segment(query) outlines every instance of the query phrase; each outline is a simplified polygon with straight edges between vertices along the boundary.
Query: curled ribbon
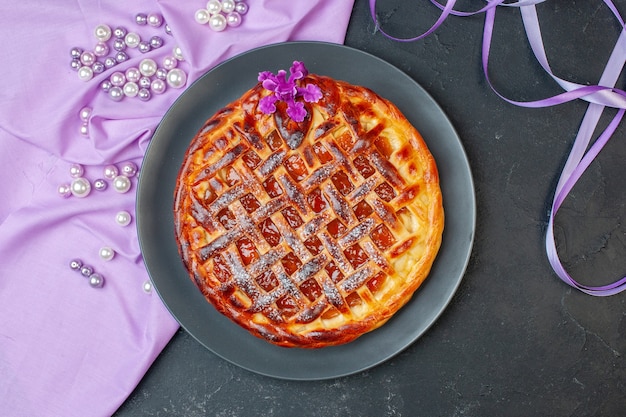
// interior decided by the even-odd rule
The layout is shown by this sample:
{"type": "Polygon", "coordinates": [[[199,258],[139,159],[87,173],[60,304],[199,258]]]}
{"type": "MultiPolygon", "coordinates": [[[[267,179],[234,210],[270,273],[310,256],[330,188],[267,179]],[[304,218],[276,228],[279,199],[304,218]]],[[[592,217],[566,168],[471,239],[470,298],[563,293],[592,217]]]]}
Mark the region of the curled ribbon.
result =
{"type": "Polygon", "coordinates": [[[425,38],[436,30],[449,15],[467,17],[484,13],[485,21],[483,30],[482,65],[485,77],[491,89],[501,98],[511,104],[523,107],[535,108],[548,107],[579,99],[586,100],[589,104],[556,187],[549,217],[546,235],[546,253],[551,266],[560,279],[569,285],[587,294],[597,296],[610,296],[626,290],[626,276],[610,284],[601,286],[588,286],[579,283],[568,274],[558,256],[554,234],[554,218],[564,200],[575,184],[612,136],[626,113],[626,91],[614,87],[626,61],[626,26],[619,12],[611,0],[603,0],[604,4],[610,9],[622,28],[614,48],[597,85],[582,85],[567,81],[554,75],[550,67],[544,47],[535,5],[546,0],[521,0],[506,3],[502,0],[486,0],[486,5],[479,10],[468,12],[454,10],[456,0],[449,0],[443,5],[434,0],[430,1],[441,10],[441,15],[430,28],[418,36],[404,39],[391,36],[380,27],[376,15],[376,0],[369,0],[370,12],[378,30],[385,36],[393,40],[403,42],[412,42],[425,38]],[[524,102],[512,100],[499,93],[489,78],[488,63],[496,12],[498,6],[519,8],[529,43],[536,58],[542,67],[565,92],[540,100],[524,102]],[[618,109],[613,119],[590,147],[591,138],[605,107],[618,109]]]}

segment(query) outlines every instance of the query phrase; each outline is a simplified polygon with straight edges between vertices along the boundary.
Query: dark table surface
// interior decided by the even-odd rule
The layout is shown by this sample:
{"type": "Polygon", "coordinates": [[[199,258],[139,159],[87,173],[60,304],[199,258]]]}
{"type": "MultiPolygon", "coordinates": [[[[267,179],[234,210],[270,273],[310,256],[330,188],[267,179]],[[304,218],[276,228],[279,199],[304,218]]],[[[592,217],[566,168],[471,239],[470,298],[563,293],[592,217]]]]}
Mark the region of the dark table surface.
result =
{"type": "MultiPolygon", "coordinates": [[[[497,96],[487,84],[480,65],[484,16],[450,18],[433,34],[421,41],[406,43],[392,41],[379,34],[370,16],[367,0],[356,0],[345,44],[380,57],[404,71],[430,93],[446,113],[459,134],[472,168],[478,210],[473,252],[461,286],[443,315],[422,338],[394,358],[372,369],[343,378],[309,382],[281,380],[254,374],[215,356],[184,331],[180,329],[115,416],[620,416],[626,414],[626,293],[610,297],[590,297],[566,285],[554,274],[545,255],[544,241],[554,188],[587,106],[583,100],[538,110],[512,106],[497,96]]],[[[562,260],[572,276],[585,284],[601,285],[626,275],[626,190],[623,169],[626,153],[623,125],[576,186],[556,218],[555,232],[562,260]]],[[[618,24],[601,1],[550,0],[538,7],[546,49],[554,74],[582,84],[596,84],[619,33],[618,24]]],[[[490,62],[490,77],[501,93],[512,99],[523,101],[540,99],[561,91],[536,61],[528,44],[518,9],[498,9],[490,62]]],[[[425,31],[436,19],[438,10],[426,2],[379,1],[378,11],[383,27],[397,36],[409,37],[425,31]]],[[[459,2],[460,7],[477,8],[485,3],[471,0],[459,2]]],[[[626,0],[615,2],[626,13],[626,0]]],[[[602,125],[615,113],[609,109],[602,125]]]]}

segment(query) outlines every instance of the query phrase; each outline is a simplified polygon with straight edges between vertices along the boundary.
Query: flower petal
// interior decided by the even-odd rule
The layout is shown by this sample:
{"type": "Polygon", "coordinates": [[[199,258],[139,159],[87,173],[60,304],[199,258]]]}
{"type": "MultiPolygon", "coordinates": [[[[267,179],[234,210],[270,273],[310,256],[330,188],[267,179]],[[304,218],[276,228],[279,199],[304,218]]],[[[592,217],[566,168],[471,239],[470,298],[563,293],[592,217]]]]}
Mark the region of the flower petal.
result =
{"type": "Polygon", "coordinates": [[[272,94],[270,95],[262,98],[259,102],[259,108],[263,113],[267,114],[271,114],[275,112],[276,108],[275,104],[278,99],[277,95],[272,94]]]}
{"type": "Polygon", "coordinates": [[[298,93],[303,97],[306,102],[318,102],[323,96],[321,89],[317,86],[313,84],[307,84],[305,88],[298,88],[298,93]]]}
{"type": "Polygon", "coordinates": [[[290,71],[291,75],[290,80],[296,80],[304,78],[308,73],[308,71],[303,62],[298,61],[294,61],[290,69],[290,71]]]}
{"type": "Polygon", "coordinates": [[[269,71],[262,71],[264,72],[260,72],[258,76],[258,81],[262,82],[267,79],[274,77],[274,75],[269,71]]]}
{"type": "Polygon", "coordinates": [[[263,87],[267,90],[274,92],[276,92],[279,84],[276,79],[273,76],[262,81],[262,83],[263,87]]]}
{"type": "Polygon", "coordinates": [[[288,103],[287,114],[291,119],[297,122],[302,122],[304,119],[307,113],[302,102],[292,101],[288,103]]]}
{"type": "Polygon", "coordinates": [[[277,72],[276,77],[277,80],[285,80],[286,82],[287,78],[286,75],[286,71],[281,69],[277,72]]]}

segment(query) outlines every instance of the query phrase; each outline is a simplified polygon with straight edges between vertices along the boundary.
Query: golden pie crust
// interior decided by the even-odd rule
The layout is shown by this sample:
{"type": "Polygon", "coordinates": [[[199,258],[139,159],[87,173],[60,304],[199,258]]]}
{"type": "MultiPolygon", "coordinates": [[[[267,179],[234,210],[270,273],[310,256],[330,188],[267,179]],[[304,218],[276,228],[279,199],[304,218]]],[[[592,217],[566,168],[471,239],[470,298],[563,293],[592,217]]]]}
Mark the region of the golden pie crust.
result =
{"type": "Polygon", "coordinates": [[[386,323],[412,296],[429,273],[441,244],[444,218],[437,166],[420,134],[393,104],[366,88],[310,73],[301,81],[318,85],[324,96],[316,103],[304,103],[308,115],[299,123],[288,118],[285,104],[279,101],[275,114],[263,114],[258,108],[260,98],[270,94],[260,83],[210,118],[192,140],[177,179],[174,208],[175,232],[180,254],[192,280],[217,310],[259,338],[284,347],[318,348],[346,343],[386,323]]]}

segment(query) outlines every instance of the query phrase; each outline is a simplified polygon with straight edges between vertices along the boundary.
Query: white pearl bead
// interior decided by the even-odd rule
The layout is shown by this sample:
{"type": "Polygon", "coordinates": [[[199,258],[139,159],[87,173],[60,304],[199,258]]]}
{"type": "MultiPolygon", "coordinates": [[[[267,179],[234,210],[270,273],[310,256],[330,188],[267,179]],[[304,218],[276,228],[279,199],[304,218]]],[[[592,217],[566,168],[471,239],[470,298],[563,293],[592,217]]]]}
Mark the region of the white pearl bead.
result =
{"type": "Polygon", "coordinates": [[[154,79],[151,83],[151,87],[150,87],[152,92],[157,95],[162,94],[166,91],[166,86],[167,88],[166,82],[162,80],[157,78],[158,79],[154,79]]]}
{"type": "Polygon", "coordinates": [[[94,47],[94,55],[100,57],[106,56],[109,52],[109,48],[107,44],[103,42],[98,42],[94,47]]]}
{"type": "Polygon", "coordinates": [[[204,24],[208,23],[210,16],[210,12],[206,9],[200,9],[195,12],[194,18],[196,22],[200,24],[204,24]]]}
{"type": "Polygon", "coordinates": [[[72,195],[79,198],[83,198],[89,195],[91,189],[91,185],[87,179],[81,177],[79,178],[75,178],[71,183],[70,187],[72,195]]]}
{"type": "Polygon", "coordinates": [[[104,261],[108,261],[112,260],[115,255],[115,254],[114,250],[110,247],[107,246],[100,248],[99,253],[100,258],[104,260],[104,261]]]}
{"type": "Polygon", "coordinates": [[[84,122],[88,122],[92,112],[92,109],[89,107],[84,107],[80,110],[79,114],[79,118],[84,122]]]}
{"type": "Polygon", "coordinates": [[[135,67],[130,67],[132,68],[128,68],[125,72],[125,76],[128,82],[138,82],[141,76],[139,69],[135,67]]]}
{"type": "Polygon", "coordinates": [[[222,0],[221,4],[222,8],[222,11],[225,13],[229,13],[234,11],[235,9],[235,1],[233,0],[222,0]]]}
{"type": "Polygon", "coordinates": [[[125,77],[124,73],[120,72],[121,71],[117,71],[110,75],[110,80],[113,86],[117,86],[119,87],[123,86],[126,81],[126,77],[125,77]]]}
{"type": "Polygon", "coordinates": [[[78,164],[72,164],[70,167],[70,176],[73,178],[77,178],[82,177],[84,173],[84,169],[82,165],[78,164]]]}
{"type": "Polygon", "coordinates": [[[152,59],[147,58],[142,60],[139,65],[139,70],[141,74],[147,77],[149,77],[155,74],[158,68],[156,62],[152,59]]]}
{"type": "Polygon", "coordinates": [[[137,48],[141,40],[139,35],[134,32],[130,32],[125,36],[124,40],[126,44],[129,48],[137,48]]]}
{"type": "Polygon", "coordinates": [[[130,177],[134,177],[137,173],[138,169],[137,165],[133,162],[131,161],[127,161],[121,165],[121,173],[126,176],[130,178],[130,177]]]}
{"type": "Polygon", "coordinates": [[[142,287],[144,292],[148,294],[151,293],[152,289],[152,285],[150,281],[149,280],[144,282],[142,287]]]}
{"type": "Polygon", "coordinates": [[[88,81],[92,79],[93,77],[93,71],[90,67],[86,66],[82,66],[78,71],[78,76],[80,80],[84,81],[88,81]]]}
{"type": "Polygon", "coordinates": [[[117,167],[114,165],[108,165],[104,167],[104,169],[103,174],[106,179],[112,180],[119,175],[119,171],[117,167]]]}
{"type": "Polygon", "coordinates": [[[89,136],[89,126],[87,122],[83,123],[82,123],[79,129],[79,132],[82,136],[87,137],[89,136]]]}
{"type": "Polygon", "coordinates": [[[95,54],[89,51],[86,51],[81,54],[80,61],[83,65],[88,66],[92,66],[96,59],[96,58],[95,54]]]}
{"type": "Polygon", "coordinates": [[[159,27],[163,24],[163,19],[161,15],[156,13],[152,13],[147,16],[147,24],[153,27],[159,27]]]}
{"type": "Polygon", "coordinates": [[[209,27],[213,30],[217,32],[220,32],[226,29],[227,25],[226,18],[221,14],[216,14],[212,16],[211,17],[209,21],[209,27]]]}
{"type": "Polygon", "coordinates": [[[167,75],[167,83],[169,87],[176,88],[182,88],[186,83],[187,77],[185,72],[180,69],[176,68],[169,71],[167,75]]]}
{"type": "Polygon", "coordinates": [[[209,13],[213,15],[216,14],[220,13],[222,9],[222,3],[218,0],[209,0],[206,7],[209,13]]]}
{"type": "Polygon", "coordinates": [[[61,197],[66,198],[70,197],[72,194],[71,189],[71,185],[69,184],[63,184],[58,187],[58,193],[61,197]]]}
{"type": "Polygon", "coordinates": [[[179,46],[175,46],[172,52],[174,57],[179,61],[184,61],[182,50],[179,46]]]}
{"type": "Polygon", "coordinates": [[[237,27],[241,25],[242,21],[241,15],[239,13],[235,12],[231,12],[226,16],[227,24],[228,26],[233,27],[237,27]]]}
{"type": "Polygon", "coordinates": [[[129,97],[134,97],[138,95],[139,89],[138,85],[134,82],[128,82],[124,84],[123,89],[124,94],[129,97]]]}
{"type": "Polygon", "coordinates": [[[94,31],[95,36],[99,41],[104,42],[108,41],[110,39],[112,32],[111,28],[107,25],[106,24],[97,25],[94,31]]]}
{"type": "Polygon", "coordinates": [[[125,193],[129,191],[131,186],[131,182],[129,178],[124,175],[118,175],[113,181],[113,187],[117,192],[121,193],[125,193]]]}
{"type": "Polygon", "coordinates": [[[118,225],[122,226],[126,226],[130,224],[131,220],[132,219],[130,214],[126,211],[121,211],[116,214],[115,221],[118,225]]]}
{"type": "Polygon", "coordinates": [[[246,14],[248,10],[248,4],[242,1],[241,2],[237,2],[235,7],[235,11],[242,15],[246,14]]]}
{"type": "Polygon", "coordinates": [[[177,67],[178,63],[178,61],[175,57],[171,56],[167,56],[163,58],[163,68],[170,70],[177,67]]]}

